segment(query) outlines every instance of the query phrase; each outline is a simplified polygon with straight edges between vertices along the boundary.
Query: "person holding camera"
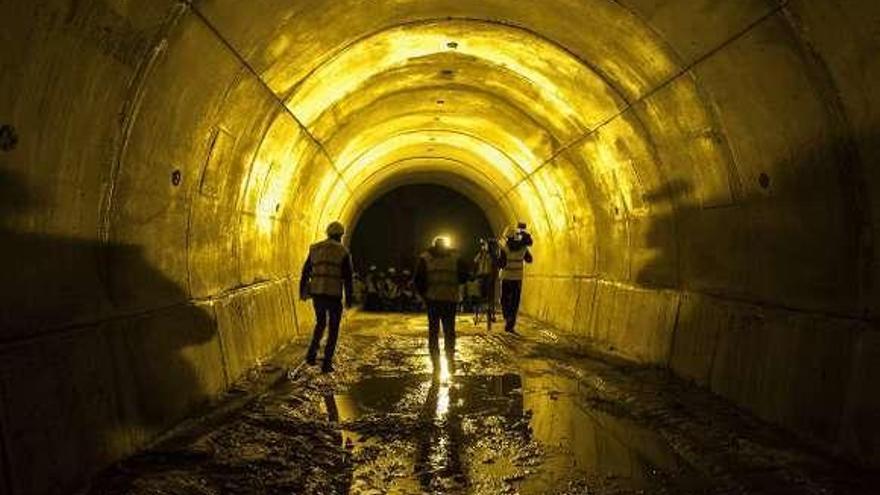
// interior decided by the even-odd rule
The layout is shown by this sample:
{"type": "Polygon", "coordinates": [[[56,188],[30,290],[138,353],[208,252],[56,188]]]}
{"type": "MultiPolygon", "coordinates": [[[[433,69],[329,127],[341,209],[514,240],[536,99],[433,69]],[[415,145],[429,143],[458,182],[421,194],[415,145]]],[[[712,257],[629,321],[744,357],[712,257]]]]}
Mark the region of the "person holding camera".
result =
{"type": "Polygon", "coordinates": [[[520,304],[525,264],[534,262],[529,249],[533,244],[532,237],[526,229],[526,224],[520,222],[512,232],[507,235],[506,242],[501,251],[502,282],[501,289],[501,299],[502,311],[505,322],[505,330],[510,333],[516,333],[515,328],[517,316],[520,304]]]}
{"type": "Polygon", "coordinates": [[[495,307],[497,299],[497,291],[496,287],[498,282],[501,255],[498,240],[494,238],[480,239],[480,249],[473,262],[475,275],[480,285],[480,291],[482,298],[485,302],[485,310],[487,318],[487,325],[491,330],[491,325],[495,320],[495,307]]]}

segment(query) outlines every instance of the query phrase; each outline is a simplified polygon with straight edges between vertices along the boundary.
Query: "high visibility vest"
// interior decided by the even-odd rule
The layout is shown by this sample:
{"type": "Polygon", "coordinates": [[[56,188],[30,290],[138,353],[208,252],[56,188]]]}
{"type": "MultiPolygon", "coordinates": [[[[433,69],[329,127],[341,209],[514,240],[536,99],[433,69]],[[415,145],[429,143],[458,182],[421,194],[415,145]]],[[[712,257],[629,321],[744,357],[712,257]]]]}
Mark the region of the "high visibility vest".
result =
{"type": "Polygon", "coordinates": [[[342,297],[343,288],[342,271],[342,265],[348,255],[347,249],[339,242],[332,239],[328,239],[310,246],[309,257],[312,264],[312,271],[309,288],[311,294],[342,297]]]}
{"type": "Polygon", "coordinates": [[[476,275],[491,275],[495,270],[495,263],[490,253],[481,251],[478,254],[475,260],[476,270],[476,275]]]}
{"type": "Polygon", "coordinates": [[[427,286],[426,299],[430,301],[447,302],[459,302],[458,261],[457,257],[451,254],[439,257],[432,256],[428,251],[421,256],[425,262],[427,275],[427,286]]]}
{"type": "Polygon", "coordinates": [[[527,251],[527,247],[523,247],[519,249],[512,249],[508,247],[504,247],[507,259],[507,264],[503,270],[502,277],[505,280],[523,280],[524,264],[524,258],[527,251]]]}

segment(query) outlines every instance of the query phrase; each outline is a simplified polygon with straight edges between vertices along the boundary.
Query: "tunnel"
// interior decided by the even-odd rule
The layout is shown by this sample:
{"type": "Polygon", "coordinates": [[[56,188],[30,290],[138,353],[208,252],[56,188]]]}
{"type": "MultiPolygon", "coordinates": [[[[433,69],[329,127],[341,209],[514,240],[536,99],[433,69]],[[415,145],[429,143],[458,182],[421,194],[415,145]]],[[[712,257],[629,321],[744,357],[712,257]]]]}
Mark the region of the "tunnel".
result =
{"type": "Polygon", "coordinates": [[[398,187],[381,196],[363,209],[351,226],[351,231],[348,240],[355,273],[366,276],[374,266],[376,271],[393,268],[397,271],[415,271],[420,253],[438,236],[447,238],[456,251],[468,259],[480,249],[480,240],[495,238],[494,231],[483,210],[466,196],[450,188],[433,184],[419,184],[398,187]]]}
{"type": "MultiPolygon", "coordinates": [[[[637,376],[663,376],[780,432],[818,456],[863,474],[880,468],[880,353],[877,232],[880,227],[880,88],[880,4],[872,0],[374,0],[150,0],[8,0],[0,8],[0,253],[3,292],[0,315],[0,493],[17,494],[73,493],[106,468],[153,445],[180,423],[209,409],[279,351],[310,335],[315,315],[297,293],[303,259],[334,219],[352,228],[370,205],[398,188],[433,186],[451,189],[477,206],[496,235],[523,221],[536,239],[523,288],[522,312],[530,321],[522,339],[552,333],[566,356],[599,353],[637,376]]],[[[463,388],[509,390],[509,381],[464,381],[463,388]]]]}

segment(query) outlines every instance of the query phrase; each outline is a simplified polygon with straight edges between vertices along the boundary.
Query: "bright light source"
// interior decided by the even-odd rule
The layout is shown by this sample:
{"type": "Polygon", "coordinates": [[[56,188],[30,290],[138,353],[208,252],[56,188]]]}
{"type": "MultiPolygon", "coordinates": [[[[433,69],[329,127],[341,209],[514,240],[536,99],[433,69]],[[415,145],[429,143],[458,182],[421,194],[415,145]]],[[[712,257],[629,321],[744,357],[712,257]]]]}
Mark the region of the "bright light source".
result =
{"type": "Polygon", "coordinates": [[[437,236],[436,235],[435,240],[442,240],[447,248],[452,248],[453,246],[453,239],[451,235],[447,234],[441,234],[437,236]]]}

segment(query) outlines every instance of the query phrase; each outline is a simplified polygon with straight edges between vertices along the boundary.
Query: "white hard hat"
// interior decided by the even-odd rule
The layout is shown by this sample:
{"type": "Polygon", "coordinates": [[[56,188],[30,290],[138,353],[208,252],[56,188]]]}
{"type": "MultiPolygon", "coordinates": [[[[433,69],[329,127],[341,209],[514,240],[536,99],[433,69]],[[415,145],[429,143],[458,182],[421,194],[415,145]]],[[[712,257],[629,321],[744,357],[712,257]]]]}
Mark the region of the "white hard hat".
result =
{"type": "Polygon", "coordinates": [[[338,221],[334,221],[327,226],[326,233],[329,236],[341,236],[345,234],[345,229],[343,225],[338,221]]]}

